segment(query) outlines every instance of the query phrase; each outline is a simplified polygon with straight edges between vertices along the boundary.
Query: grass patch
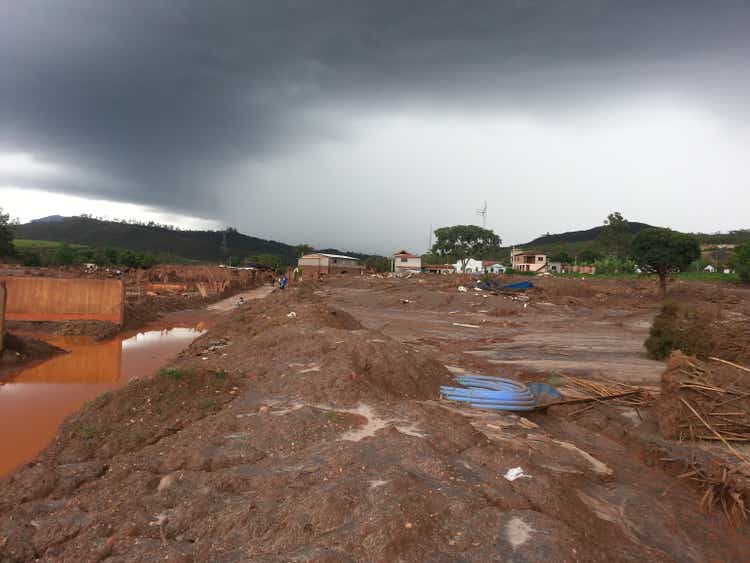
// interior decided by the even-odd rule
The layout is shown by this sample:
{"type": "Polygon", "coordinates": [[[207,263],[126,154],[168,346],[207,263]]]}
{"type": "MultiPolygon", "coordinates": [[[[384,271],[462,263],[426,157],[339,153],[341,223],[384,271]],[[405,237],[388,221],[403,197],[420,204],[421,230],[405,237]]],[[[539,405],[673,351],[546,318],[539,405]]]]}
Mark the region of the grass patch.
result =
{"type": "Polygon", "coordinates": [[[176,381],[182,380],[192,374],[192,370],[187,369],[175,368],[164,368],[158,371],[159,376],[172,379],[176,381]]]}
{"type": "Polygon", "coordinates": [[[94,438],[98,434],[98,430],[92,426],[80,426],[76,431],[76,435],[80,438],[85,440],[89,440],[94,438]]]}
{"type": "MultiPolygon", "coordinates": [[[[43,250],[47,249],[51,250],[55,250],[64,243],[53,241],[26,239],[14,239],[13,242],[14,247],[18,250],[43,250]]],[[[91,248],[89,246],[78,244],[68,244],[69,247],[73,249],[84,249],[91,248]]]]}

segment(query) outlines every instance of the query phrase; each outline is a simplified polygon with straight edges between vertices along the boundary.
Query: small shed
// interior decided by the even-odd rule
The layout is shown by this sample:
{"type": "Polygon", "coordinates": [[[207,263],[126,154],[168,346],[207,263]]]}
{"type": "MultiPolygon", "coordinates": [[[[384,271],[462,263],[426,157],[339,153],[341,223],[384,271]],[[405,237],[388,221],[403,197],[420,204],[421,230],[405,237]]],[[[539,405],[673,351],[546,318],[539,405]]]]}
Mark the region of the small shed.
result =
{"type": "Polygon", "coordinates": [[[362,272],[363,267],[357,258],[348,256],[323,253],[313,253],[304,255],[298,259],[298,266],[302,273],[302,278],[318,278],[324,275],[353,273],[358,274],[362,272]]]}

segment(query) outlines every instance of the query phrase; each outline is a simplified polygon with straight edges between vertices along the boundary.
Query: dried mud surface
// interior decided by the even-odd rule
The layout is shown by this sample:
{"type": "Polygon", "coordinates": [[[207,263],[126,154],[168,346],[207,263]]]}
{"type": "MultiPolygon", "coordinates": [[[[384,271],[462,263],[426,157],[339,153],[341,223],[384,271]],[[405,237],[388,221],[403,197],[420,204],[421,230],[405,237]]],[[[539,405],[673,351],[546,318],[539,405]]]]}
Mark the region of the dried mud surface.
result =
{"type": "Polygon", "coordinates": [[[452,326],[453,317],[493,327],[482,343],[488,348],[528,323],[527,315],[546,315],[517,301],[461,295],[407,280],[332,281],[327,285],[305,284],[237,308],[185,351],[169,369],[98,399],[66,422],[54,443],[40,457],[0,483],[0,561],[374,561],[744,561],[750,548],[747,524],[733,529],[720,514],[699,511],[697,490],[645,456],[632,437],[658,429],[651,413],[606,407],[578,420],[564,407],[524,416],[457,409],[439,400],[439,386],[452,380],[446,364],[462,369],[499,365],[467,353],[476,344],[474,330],[452,326]],[[517,466],[528,476],[509,481],[503,475],[517,466]]]}

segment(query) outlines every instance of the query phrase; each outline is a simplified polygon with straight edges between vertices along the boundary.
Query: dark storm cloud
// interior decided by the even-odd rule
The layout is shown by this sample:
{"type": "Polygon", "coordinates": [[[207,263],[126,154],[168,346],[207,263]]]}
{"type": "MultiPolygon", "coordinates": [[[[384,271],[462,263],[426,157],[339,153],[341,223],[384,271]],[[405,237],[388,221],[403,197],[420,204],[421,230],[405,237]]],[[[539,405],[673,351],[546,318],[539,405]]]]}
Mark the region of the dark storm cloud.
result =
{"type": "MultiPolygon", "coordinates": [[[[223,193],[226,173],[239,162],[261,161],[322,140],[347,139],[350,119],[359,115],[416,108],[438,108],[442,111],[479,112],[502,108],[541,114],[573,111],[645,88],[671,87],[708,100],[739,119],[746,119],[741,90],[747,86],[746,58],[750,45],[750,18],[744,2],[483,1],[271,1],[267,2],[179,1],[31,1],[4,2],[0,10],[0,153],[30,153],[66,168],[63,174],[4,173],[0,183],[141,203],[204,216],[220,213],[222,196],[237,198],[236,191],[223,193]]],[[[306,186],[285,186],[292,191],[306,186]]]]}

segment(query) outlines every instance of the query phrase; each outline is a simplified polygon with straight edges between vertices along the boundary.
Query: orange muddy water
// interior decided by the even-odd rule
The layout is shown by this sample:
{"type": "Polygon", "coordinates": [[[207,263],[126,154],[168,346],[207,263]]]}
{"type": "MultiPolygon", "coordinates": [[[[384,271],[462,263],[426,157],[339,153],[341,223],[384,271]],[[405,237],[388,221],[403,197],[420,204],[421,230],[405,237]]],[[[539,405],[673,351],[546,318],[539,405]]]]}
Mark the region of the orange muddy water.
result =
{"type": "Polygon", "coordinates": [[[220,301],[205,309],[180,311],[167,314],[155,323],[146,326],[139,332],[124,333],[110,340],[98,342],[89,337],[69,337],[33,335],[59,347],[68,352],[28,368],[16,375],[0,381],[0,479],[22,464],[34,458],[54,437],[62,421],[85,403],[108,391],[121,387],[131,379],[152,375],[217,321],[220,315],[234,309],[240,302],[265,297],[273,290],[273,286],[262,286],[220,301]]]}
{"type": "Polygon", "coordinates": [[[131,379],[152,374],[202,333],[201,327],[176,327],[163,330],[149,330],[135,334],[126,334],[104,342],[97,342],[89,337],[49,337],[44,339],[68,352],[25,370],[0,385],[0,478],[21,464],[33,458],[51,441],[63,419],[80,408],[85,402],[125,384],[131,379]]]}

